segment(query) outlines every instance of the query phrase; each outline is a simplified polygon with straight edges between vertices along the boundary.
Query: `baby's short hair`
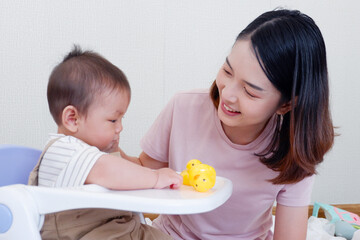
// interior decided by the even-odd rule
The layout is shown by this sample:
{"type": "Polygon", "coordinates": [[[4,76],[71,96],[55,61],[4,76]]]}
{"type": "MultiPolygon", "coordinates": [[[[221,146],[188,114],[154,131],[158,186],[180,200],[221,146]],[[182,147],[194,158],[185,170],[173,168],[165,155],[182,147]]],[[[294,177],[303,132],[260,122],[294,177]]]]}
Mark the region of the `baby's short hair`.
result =
{"type": "Polygon", "coordinates": [[[130,96],[131,92],[129,83],[124,73],[117,67],[97,53],[90,51],[82,51],[80,47],[75,45],[72,51],[64,58],[62,62],[55,67],[50,75],[47,90],[47,96],[49,109],[57,125],[62,125],[61,115],[65,107],[69,105],[76,107],[80,114],[86,115],[89,108],[93,101],[95,96],[102,93],[106,90],[111,90],[118,89],[125,90],[130,96]]]}

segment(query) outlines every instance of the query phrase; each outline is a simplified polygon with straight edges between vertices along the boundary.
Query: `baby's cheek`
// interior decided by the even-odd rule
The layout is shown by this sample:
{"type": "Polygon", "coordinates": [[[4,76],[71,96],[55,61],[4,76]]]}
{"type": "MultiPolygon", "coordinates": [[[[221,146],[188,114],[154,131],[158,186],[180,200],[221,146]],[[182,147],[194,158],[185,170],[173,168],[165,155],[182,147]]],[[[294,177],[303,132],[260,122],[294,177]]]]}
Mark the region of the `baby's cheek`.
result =
{"type": "Polygon", "coordinates": [[[110,144],[101,151],[109,153],[117,152],[119,151],[118,146],[118,144],[112,143],[110,144]]]}

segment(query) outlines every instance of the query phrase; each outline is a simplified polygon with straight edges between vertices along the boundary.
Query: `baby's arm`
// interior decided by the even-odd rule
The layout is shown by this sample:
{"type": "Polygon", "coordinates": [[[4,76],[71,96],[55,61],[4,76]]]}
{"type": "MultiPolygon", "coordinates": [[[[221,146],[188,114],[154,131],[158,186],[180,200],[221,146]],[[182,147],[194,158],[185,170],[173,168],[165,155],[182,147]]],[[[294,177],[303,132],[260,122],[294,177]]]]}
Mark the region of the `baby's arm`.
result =
{"type": "Polygon", "coordinates": [[[144,189],[155,188],[163,188],[167,187],[178,188],[182,185],[182,177],[174,171],[168,168],[163,168],[158,170],[154,170],[141,166],[122,158],[107,154],[100,157],[94,165],[89,174],[84,184],[97,184],[110,189],[119,190],[144,189]]]}

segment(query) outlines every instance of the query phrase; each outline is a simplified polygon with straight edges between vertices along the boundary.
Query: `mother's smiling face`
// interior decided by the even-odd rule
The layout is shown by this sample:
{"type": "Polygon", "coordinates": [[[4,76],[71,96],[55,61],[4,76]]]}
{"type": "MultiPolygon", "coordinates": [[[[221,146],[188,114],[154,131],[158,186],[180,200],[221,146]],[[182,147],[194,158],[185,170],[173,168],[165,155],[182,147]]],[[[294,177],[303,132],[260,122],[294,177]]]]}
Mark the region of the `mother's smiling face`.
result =
{"type": "Polygon", "coordinates": [[[216,83],[219,93],[219,97],[218,116],[221,121],[226,134],[229,135],[230,132],[257,132],[259,135],[272,115],[280,109],[281,94],[273,85],[269,80],[262,69],[257,59],[251,44],[250,40],[243,39],[236,42],[222,67],[221,67],[216,78],[216,83]]]}

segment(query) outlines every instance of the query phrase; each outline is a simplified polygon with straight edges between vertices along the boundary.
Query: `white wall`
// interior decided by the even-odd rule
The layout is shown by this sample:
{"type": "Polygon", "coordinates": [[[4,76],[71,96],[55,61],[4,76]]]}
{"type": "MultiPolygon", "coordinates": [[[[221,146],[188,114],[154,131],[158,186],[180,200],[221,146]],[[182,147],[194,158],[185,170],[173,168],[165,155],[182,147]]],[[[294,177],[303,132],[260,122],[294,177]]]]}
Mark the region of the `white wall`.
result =
{"type": "Polygon", "coordinates": [[[121,146],[128,154],[136,155],[140,154],[139,141],[169,98],[177,91],[195,88],[208,88],[229,51],[237,34],[252,20],[263,12],[281,6],[298,9],[312,16],[322,30],[327,45],[331,90],[331,103],[334,123],[340,136],[336,138],[335,145],[320,167],[313,194],[313,201],[328,203],[360,203],[359,176],[360,171],[359,154],[360,125],[357,121],[360,117],[360,83],[359,78],[360,58],[360,9],[358,1],[319,0],[297,0],[291,1],[269,0],[237,0],[229,1],[179,0],[175,1],[161,0],[109,0],[105,1],[85,0],[71,1],[67,0],[59,1],[39,0],[35,1],[1,0],[0,5],[0,143],[18,144],[42,148],[47,138],[47,133],[57,131],[47,107],[46,92],[47,81],[51,70],[71,48],[74,43],[80,44],[83,48],[97,51],[123,70],[128,77],[133,91],[132,102],[124,120],[125,128],[121,136],[121,146]]]}

